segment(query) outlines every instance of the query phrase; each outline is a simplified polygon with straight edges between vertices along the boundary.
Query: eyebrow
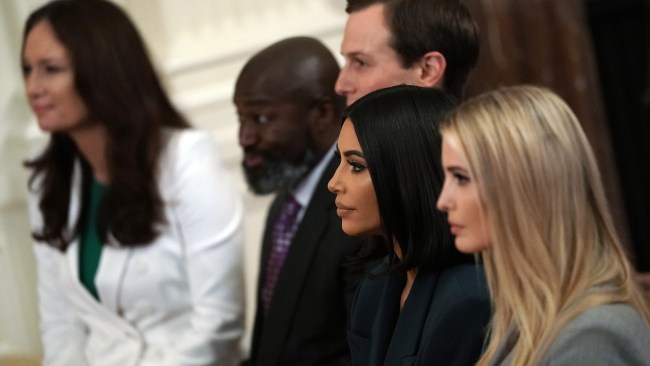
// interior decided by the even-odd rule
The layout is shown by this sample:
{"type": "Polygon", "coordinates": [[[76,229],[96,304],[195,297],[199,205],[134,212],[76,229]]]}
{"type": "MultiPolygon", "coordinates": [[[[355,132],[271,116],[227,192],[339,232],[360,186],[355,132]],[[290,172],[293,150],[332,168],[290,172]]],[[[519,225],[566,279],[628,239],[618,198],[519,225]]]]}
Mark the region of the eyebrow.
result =
{"type": "MultiPolygon", "coordinates": [[[[36,64],[41,65],[51,63],[65,63],[68,61],[61,57],[51,57],[47,56],[49,57],[40,58],[36,60],[36,64]]],[[[23,57],[22,56],[21,61],[26,64],[28,60],[23,57]]]]}
{"type": "Polygon", "coordinates": [[[470,172],[466,169],[462,167],[456,165],[446,166],[445,170],[453,173],[456,172],[461,172],[467,174],[470,172]]]}
{"type": "Polygon", "coordinates": [[[344,157],[357,156],[364,159],[365,159],[364,155],[361,151],[355,150],[348,150],[343,153],[344,157]]]}
{"type": "Polygon", "coordinates": [[[271,106],[277,101],[275,101],[269,98],[254,98],[256,99],[251,99],[242,101],[242,103],[245,107],[254,108],[259,108],[271,106]]]}
{"type": "MultiPolygon", "coordinates": [[[[349,150],[347,151],[342,153],[342,155],[346,157],[353,156],[357,156],[362,158],[365,159],[365,158],[362,152],[357,150],[349,150]]],[[[341,153],[338,142],[337,141],[335,148],[335,154],[336,154],[340,155],[341,153]]]]}
{"type": "Polygon", "coordinates": [[[361,51],[351,51],[351,52],[344,53],[346,52],[341,52],[341,55],[345,57],[354,58],[356,57],[357,58],[361,56],[365,56],[366,54],[361,51]]]}

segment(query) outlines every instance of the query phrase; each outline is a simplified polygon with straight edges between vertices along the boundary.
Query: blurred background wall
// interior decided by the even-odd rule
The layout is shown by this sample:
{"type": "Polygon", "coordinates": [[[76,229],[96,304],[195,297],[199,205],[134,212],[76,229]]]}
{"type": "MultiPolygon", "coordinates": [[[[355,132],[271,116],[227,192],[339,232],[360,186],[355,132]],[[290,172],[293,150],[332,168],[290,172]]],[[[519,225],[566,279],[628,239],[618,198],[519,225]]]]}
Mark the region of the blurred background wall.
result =
{"type": "MultiPolygon", "coordinates": [[[[478,67],[470,78],[466,92],[471,95],[499,86],[521,83],[536,83],[553,88],[569,102],[578,115],[597,153],[620,229],[630,244],[630,252],[639,268],[650,271],[650,110],[648,26],[649,0],[466,0],[482,29],[482,48],[478,67]]],[[[250,327],[260,239],[267,206],[272,197],[255,197],[248,192],[239,169],[241,154],[237,142],[237,119],[231,100],[234,81],[244,62],[256,51],[275,41],[294,35],[310,35],[319,38],[337,55],[346,17],[344,0],[115,0],[130,14],[142,33],[173,100],[196,127],[210,132],[218,143],[228,166],[237,178],[246,206],[246,283],[248,323],[250,327]]],[[[38,337],[34,269],[25,202],[27,175],[20,164],[43,145],[45,138],[38,130],[23,95],[19,58],[23,22],[32,10],[46,1],[42,0],[0,0],[0,354],[26,354],[38,357],[41,350],[38,337]]],[[[246,349],[248,334],[243,343],[246,349]]]]}

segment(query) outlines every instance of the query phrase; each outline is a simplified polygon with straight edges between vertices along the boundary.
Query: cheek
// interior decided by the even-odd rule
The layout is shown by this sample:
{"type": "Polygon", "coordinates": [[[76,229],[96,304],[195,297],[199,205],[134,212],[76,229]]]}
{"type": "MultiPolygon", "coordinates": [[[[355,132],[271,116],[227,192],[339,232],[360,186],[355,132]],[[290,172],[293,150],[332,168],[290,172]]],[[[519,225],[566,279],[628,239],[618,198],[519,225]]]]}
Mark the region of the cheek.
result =
{"type": "Polygon", "coordinates": [[[308,142],[309,138],[308,134],[309,130],[305,119],[299,119],[292,116],[278,116],[276,120],[270,121],[265,130],[266,136],[265,140],[267,140],[270,144],[282,146],[288,150],[300,150],[304,144],[308,142]]]}
{"type": "Polygon", "coordinates": [[[77,91],[72,80],[66,80],[59,90],[61,91],[58,95],[59,102],[65,105],[69,111],[69,113],[72,113],[76,115],[82,115],[87,114],[87,107],[84,101],[81,96],[77,91]]]}
{"type": "Polygon", "coordinates": [[[283,131],[268,125],[261,129],[259,134],[262,140],[269,146],[280,146],[284,145],[284,142],[287,138],[287,134],[283,131]]]}
{"type": "Polygon", "coordinates": [[[483,220],[482,231],[482,236],[484,244],[483,249],[486,249],[492,246],[492,241],[490,227],[486,220],[483,220]]]}
{"type": "Polygon", "coordinates": [[[486,249],[490,246],[490,241],[489,224],[486,219],[485,214],[478,200],[473,200],[470,204],[473,230],[474,244],[476,247],[476,251],[480,251],[486,249]]]}
{"type": "Polygon", "coordinates": [[[392,78],[382,74],[380,69],[376,71],[373,75],[367,86],[367,92],[369,92],[383,88],[389,87],[397,84],[400,82],[392,78]]]}
{"type": "Polygon", "coordinates": [[[258,133],[259,139],[259,148],[285,159],[293,160],[292,158],[300,148],[299,144],[301,141],[291,134],[293,132],[281,126],[271,124],[276,121],[272,121],[270,125],[265,125],[259,129],[258,133]]]}
{"type": "Polygon", "coordinates": [[[388,87],[400,84],[417,85],[417,79],[415,79],[411,71],[407,69],[402,69],[395,63],[392,67],[383,69],[377,69],[375,73],[374,72],[373,88],[377,89],[382,88],[388,87]]]}
{"type": "Polygon", "coordinates": [[[387,76],[385,70],[376,67],[371,70],[367,70],[361,73],[357,73],[355,80],[357,85],[358,92],[364,95],[368,93],[384,87],[392,86],[392,84],[390,76],[387,76]]]}
{"type": "Polygon", "coordinates": [[[381,221],[380,216],[376,194],[373,186],[370,180],[367,185],[365,190],[366,194],[362,196],[363,201],[364,213],[363,213],[367,221],[367,225],[374,230],[379,230],[381,225],[381,221]]]}
{"type": "Polygon", "coordinates": [[[89,114],[86,106],[84,102],[79,98],[80,99],[76,99],[72,104],[71,102],[70,110],[71,118],[80,121],[86,120],[88,118],[88,114],[89,114]]]}

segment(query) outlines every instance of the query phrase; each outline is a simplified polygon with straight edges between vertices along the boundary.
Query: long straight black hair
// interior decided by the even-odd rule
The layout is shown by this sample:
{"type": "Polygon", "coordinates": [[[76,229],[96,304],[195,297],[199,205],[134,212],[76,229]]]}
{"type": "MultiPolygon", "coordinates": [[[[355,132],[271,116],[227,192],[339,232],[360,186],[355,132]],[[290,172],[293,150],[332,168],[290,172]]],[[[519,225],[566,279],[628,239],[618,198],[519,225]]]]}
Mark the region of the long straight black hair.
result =
{"type": "Polygon", "coordinates": [[[353,125],[367,164],[377,197],[383,235],[374,238],[359,259],[366,260],[393,253],[393,241],[398,242],[403,256],[402,260],[391,260],[386,272],[403,272],[416,268],[421,272],[442,268],[465,261],[471,261],[472,257],[463,255],[455,249],[445,214],[436,209],[436,202],[443,186],[444,176],[441,161],[441,137],[438,131],[439,122],[459,103],[455,97],[439,89],[401,85],[372,92],[355,102],[344,111],[343,120],[349,119],[353,125]]]}

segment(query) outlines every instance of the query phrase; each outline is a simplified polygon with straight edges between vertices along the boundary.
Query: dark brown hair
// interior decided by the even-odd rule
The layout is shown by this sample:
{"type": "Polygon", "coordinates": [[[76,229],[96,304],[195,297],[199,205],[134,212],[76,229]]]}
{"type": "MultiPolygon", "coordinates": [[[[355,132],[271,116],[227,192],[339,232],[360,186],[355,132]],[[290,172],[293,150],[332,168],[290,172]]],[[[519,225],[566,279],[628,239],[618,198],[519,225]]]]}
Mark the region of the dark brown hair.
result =
{"type": "Polygon", "coordinates": [[[457,97],[461,97],[463,89],[469,73],[477,63],[479,51],[478,25],[466,7],[458,0],[348,0],[346,12],[351,13],[361,10],[375,4],[383,4],[385,17],[391,34],[390,46],[396,51],[403,67],[410,67],[428,52],[437,51],[443,55],[447,62],[443,83],[443,88],[452,93],[457,97]]]}
{"type": "MultiPolygon", "coordinates": [[[[105,243],[109,232],[124,246],[146,245],[158,236],[155,225],[163,222],[163,204],[156,184],[158,160],[163,146],[162,127],[185,128],[190,125],[173,106],[163,90],[149,57],[144,43],[133,23],[119,7],[106,0],[59,0],[50,2],[33,12],[26,21],[23,37],[23,46],[29,32],[39,23],[45,21],[51,25],[56,37],[67,49],[73,66],[75,87],[89,110],[89,118],[100,123],[106,128],[108,139],[106,155],[111,182],[98,213],[100,236],[105,243]]],[[[68,135],[61,133],[52,133],[47,147],[41,155],[24,165],[32,170],[29,188],[40,193],[39,207],[45,223],[40,230],[32,233],[34,238],[64,251],[72,239],[77,236],[86,215],[85,204],[71,232],[67,225],[74,163],[79,160],[82,173],[82,202],[86,202],[92,175],[90,168],[68,135]]]]}

